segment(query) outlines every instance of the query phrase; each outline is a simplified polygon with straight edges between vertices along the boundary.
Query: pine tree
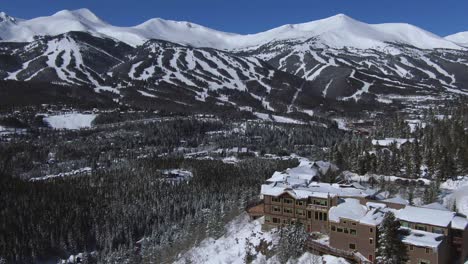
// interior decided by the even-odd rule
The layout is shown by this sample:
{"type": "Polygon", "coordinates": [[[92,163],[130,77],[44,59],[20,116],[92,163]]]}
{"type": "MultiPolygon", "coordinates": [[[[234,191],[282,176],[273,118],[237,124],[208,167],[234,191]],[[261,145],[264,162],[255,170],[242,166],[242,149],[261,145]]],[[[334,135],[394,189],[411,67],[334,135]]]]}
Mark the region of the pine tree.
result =
{"type": "Polygon", "coordinates": [[[405,244],[401,240],[402,235],[400,229],[400,225],[392,212],[387,212],[379,228],[379,234],[377,254],[376,262],[379,264],[401,264],[405,263],[408,259],[406,248],[405,244]]]}
{"type": "Polygon", "coordinates": [[[296,222],[296,224],[286,226],[280,229],[280,237],[278,247],[278,257],[281,263],[286,263],[290,258],[295,259],[301,256],[304,252],[304,246],[306,241],[308,237],[308,233],[306,231],[304,227],[300,222],[296,222]]]}

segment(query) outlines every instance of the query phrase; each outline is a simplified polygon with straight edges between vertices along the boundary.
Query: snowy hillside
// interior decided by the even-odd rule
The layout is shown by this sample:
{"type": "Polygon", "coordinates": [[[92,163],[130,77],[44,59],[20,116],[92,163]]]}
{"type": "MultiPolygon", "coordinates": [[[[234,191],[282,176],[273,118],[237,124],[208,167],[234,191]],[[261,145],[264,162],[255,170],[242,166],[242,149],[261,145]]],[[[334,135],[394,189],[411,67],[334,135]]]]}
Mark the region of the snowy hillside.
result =
{"type": "MultiPolygon", "coordinates": [[[[28,42],[33,40],[35,36],[56,35],[72,31],[88,32],[97,35],[104,35],[121,41],[133,46],[140,45],[150,39],[158,39],[198,47],[209,47],[219,49],[238,49],[257,46],[273,41],[290,39],[303,40],[315,38],[323,44],[330,47],[341,48],[346,46],[363,49],[383,47],[387,46],[386,42],[405,44],[424,49],[444,48],[449,49],[462,49],[459,45],[417,27],[406,24],[380,24],[372,25],[361,22],[342,14],[327,18],[302,24],[286,25],[256,34],[244,35],[222,32],[188,22],[182,22],[159,19],[152,19],[133,27],[119,27],[111,25],[99,18],[86,8],[72,11],[65,10],[48,17],[41,17],[29,20],[9,19],[0,19],[0,38],[5,41],[28,42]]],[[[2,17],[10,17],[2,13],[2,17]]]]}
{"type": "MultiPolygon", "coordinates": [[[[251,247],[257,247],[261,243],[270,244],[270,250],[277,241],[277,235],[274,230],[269,232],[265,232],[261,230],[261,220],[250,221],[248,215],[244,214],[231,221],[226,227],[226,231],[224,235],[218,239],[210,238],[201,241],[199,245],[180,255],[175,263],[178,264],[188,263],[199,264],[223,264],[227,263],[234,264],[244,264],[248,248],[247,243],[251,244],[251,247]]],[[[299,259],[287,261],[288,263],[305,264],[313,263],[342,264],[349,264],[349,262],[343,259],[328,255],[321,257],[309,253],[305,253],[299,259]]],[[[267,259],[263,254],[259,252],[252,263],[261,263],[278,264],[280,263],[275,255],[267,259]]]]}
{"type": "Polygon", "coordinates": [[[466,32],[461,32],[451,35],[445,37],[445,39],[446,39],[452,42],[456,43],[461,46],[468,47],[468,31],[466,32]]]}

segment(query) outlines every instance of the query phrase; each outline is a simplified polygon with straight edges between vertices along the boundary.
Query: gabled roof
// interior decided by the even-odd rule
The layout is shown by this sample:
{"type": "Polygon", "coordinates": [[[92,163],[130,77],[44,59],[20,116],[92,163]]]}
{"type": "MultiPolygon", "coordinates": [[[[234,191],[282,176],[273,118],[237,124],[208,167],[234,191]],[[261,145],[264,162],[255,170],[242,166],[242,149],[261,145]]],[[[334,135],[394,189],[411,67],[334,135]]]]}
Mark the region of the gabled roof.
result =
{"type": "Polygon", "coordinates": [[[398,211],[397,215],[396,215],[398,219],[409,222],[425,224],[442,227],[448,227],[455,215],[455,212],[446,211],[438,210],[427,208],[410,206],[406,206],[406,207],[398,211]]]}

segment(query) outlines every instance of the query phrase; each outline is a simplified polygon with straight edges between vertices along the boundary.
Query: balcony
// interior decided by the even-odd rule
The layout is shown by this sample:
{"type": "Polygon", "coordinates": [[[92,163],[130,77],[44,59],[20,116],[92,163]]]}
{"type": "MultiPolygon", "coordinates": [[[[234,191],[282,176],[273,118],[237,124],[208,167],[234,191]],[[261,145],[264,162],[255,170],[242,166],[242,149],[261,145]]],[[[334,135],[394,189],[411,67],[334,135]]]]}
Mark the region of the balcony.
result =
{"type": "Polygon", "coordinates": [[[311,210],[324,212],[328,212],[329,209],[328,206],[319,205],[313,204],[308,204],[307,206],[307,210],[311,210]]]}

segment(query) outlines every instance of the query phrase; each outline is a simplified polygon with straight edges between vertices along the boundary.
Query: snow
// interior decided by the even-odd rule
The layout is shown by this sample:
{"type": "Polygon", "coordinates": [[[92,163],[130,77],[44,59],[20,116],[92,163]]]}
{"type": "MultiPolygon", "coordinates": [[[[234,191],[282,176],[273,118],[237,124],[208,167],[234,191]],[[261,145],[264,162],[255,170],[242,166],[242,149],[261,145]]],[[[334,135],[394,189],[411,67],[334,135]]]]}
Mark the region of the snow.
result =
{"type": "MultiPolygon", "coordinates": [[[[226,225],[224,235],[218,238],[206,238],[194,247],[178,255],[175,264],[193,263],[194,264],[244,264],[246,255],[248,248],[246,245],[248,240],[255,247],[259,245],[262,240],[268,243],[272,243],[268,249],[272,249],[274,244],[278,243],[278,237],[275,229],[267,232],[262,231],[261,227],[263,220],[262,218],[254,221],[250,221],[248,215],[244,213],[237,217],[226,225]]],[[[314,255],[308,252],[306,252],[296,260],[289,260],[286,264],[304,264],[315,263],[338,264],[350,264],[344,259],[329,255],[320,256],[314,255]]],[[[276,255],[271,256],[267,259],[262,253],[250,252],[256,255],[252,263],[257,264],[263,263],[266,264],[276,264],[280,263],[276,255]]]]}
{"type": "Polygon", "coordinates": [[[454,179],[449,179],[442,183],[441,182],[440,188],[451,190],[455,190],[464,186],[468,186],[468,175],[466,176],[461,176],[457,177],[454,179]]]}
{"type": "Polygon", "coordinates": [[[447,195],[443,197],[443,201],[444,205],[448,208],[452,208],[455,203],[458,212],[468,216],[468,176],[459,176],[454,179],[450,179],[442,183],[441,184],[440,188],[446,191],[447,195]]]}
{"type": "Polygon", "coordinates": [[[361,219],[366,215],[367,211],[367,207],[360,204],[359,200],[351,198],[344,199],[346,201],[329,209],[329,220],[333,222],[339,223],[341,218],[357,221],[361,219]]]}
{"type": "Polygon", "coordinates": [[[91,127],[93,121],[97,116],[94,114],[92,114],[70,113],[72,114],[67,114],[50,116],[44,117],[44,121],[49,124],[52,128],[57,129],[67,129],[74,130],[83,128],[87,128],[91,127]]]}
{"type": "Polygon", "coordinates": [[[338,258],[334,256],[328,255],[324,255],[323,258],[323,263],[330,264],[349,264],[349,262],[342,258],[338,258]]]}
{"type": "Polygon", "coordinates": [[[402,241],[406,244],[407,244],[424,247],[429,247],[435,249],[442,243],[444,236],[443,234],[439,234],[433,233],[417,230],[405,228],[400,228],[410,233],[408,235],[403,237],[402,241]]]}
{"type": "Polygon", "coordinates": [[[67,172],[57,174],[53,175],[48,175],[41,177],[31,178],[29,181],[33,182],[38,181],[50,180],[50,179],[67,177],[71,176],[87,174],[91,173],[92,169],[89,167],[86,167],[67,172]]]}
{"type": "Polygon", "coordinates": [[[415,140],[413,139],[395,138],[384,138],[386,139],[378,140],[372,140],[372,144],[375,146],[386,147],[388,147],[394,143],[396,143],[397,148],[398,148],[402,147],[400,146],[408,142],[412,142],[415,140]]]}
{"type": "Polygon", "coordinates": [[[263,239],[268,242],[272,242],[274,238],[274,234],[267,232],[263,232],[261,229],[261,220],[249,221],[249,218],[247,214],[243,214],[227,224],[224,236],[217,239],[211,238],[204,239],[200,244],[179,256],[175,264],[191,263],[222,264],[220,263],[243,264],[246,253],[246,244],[248,239],[256,247],[260,242],[263,239]]]}
{"type": "Polygon", "coordinates": [[[64,10],[50,16],[26,20],[7,21],[0,25],[0,38],[6,41],[32,41],[34,36],[42,35],[56,35],[72,31],[89,32],[98,36],[105,36],[120,40],[132,46],[138,46],[150,39],[159,39],[197,47],[208,47],[220,49],[235,49],[253,47],[277,40],[293,39],[298,40],[305,40],[315,37],[321,43],[329,47],[342,48],[346,46],[360,49],[383,48],[390,46],[387,42],[408,44],[423,49],[445,48],[450,49],[463,49],[453,42],[411,25],[402,23],[374,24],[367,24],[353,19],[345,15],[341,14],[315,21],[299,24],[282,26],[260,33],[244,35],[222,32],[189,22],[164,20],[159,18],[149,20],[139,25],[131,27],[119,27],[111,25],[99,18],[86,8],[73,11],[64,10]]]}
{"type": "Polygon", "coordinates": [[[439,203],[436,202],[422,206],[423,208],[427,208],[436,210],[449,211],[445,206],[439,203]]]}
{"type": "Polygon", "coordinates": [[[383,200],[385,202],[391,203],[404,205],[408,205],[409,203],[408,201],[400,196],[397,196],[395,197],[383,200]]]}
{"type": "Polygon", "coordinates": [[[468,47],[468,31],[466,32],[461,32],[447,36],[446,35],[445,39],[453,42],[456,43],[461,46],[468,47]]]}
{"type": "Polygon", "coordinates": [[[376,226],[380,224],[383,221],[385,214],[388,210],[383,208],[375,208],[377,209],[373,209],[367,212],[367,214],[358,221],[362,224],[376,226]]]}
{"type": "Polygon", "coordinates": [[[108,86],[101,86],[94,88],[94,91],[98,93],[101,93],[101,91],[105,91],[117,94],[120,94],[120,90],[119,89],[108,86]]]}
{"type": "Polygon", "coordinates": [[[347,131],[350,130],[347,127],[346,121],[345,119],[335,118],[336,119],[332,119],[337,123],[339,129],[347,131]]]}
{"type": "Polygon", "coordinates": [[[465,230],[467,228],[468,224],[468,219],[466,217],[460,216],[455,216],[452,222],[452,228],[460,230],[465,230]]]}
{"type": "Polygon", "coordinates": [[[431,180],[423,178],[411,179],[396,176],[371,174],[361,175],[348,171],[344,171],[342,174],[345,179],[349,181],[362,182],[367,182],[372,179],[377,180],[383,180],[389,182],[402,181],[404,182],[408,181],[421,183],[427,185],[431,184],[431,180]]]}
{"type": "Polygon", "coordinates": [[[397,213],[396,217],[401,220],[416,223],[427,224],[435,226],[444,227],[448,227],[455,215],[455,213],[450,211],[446,211],[438,210],[427,208],[410,206],[406,206],[406,207],[402,209],[397,213]]]}
{"type": "Polygon", "coordinates": [[[138,90],[137,90],[141,95],[146,97],[157,98],[157,96],[144,91],[138,90]]]}
{"type": "Polygon", "coordinates": [[[267,121],[271,121],[280,123],[295,124],[305,124],[301,121],[300,121],[287,117],[276,115],[272,115],[264,113],[254,112],[254,115],[258,117],[259,119],[267,121]]]}

